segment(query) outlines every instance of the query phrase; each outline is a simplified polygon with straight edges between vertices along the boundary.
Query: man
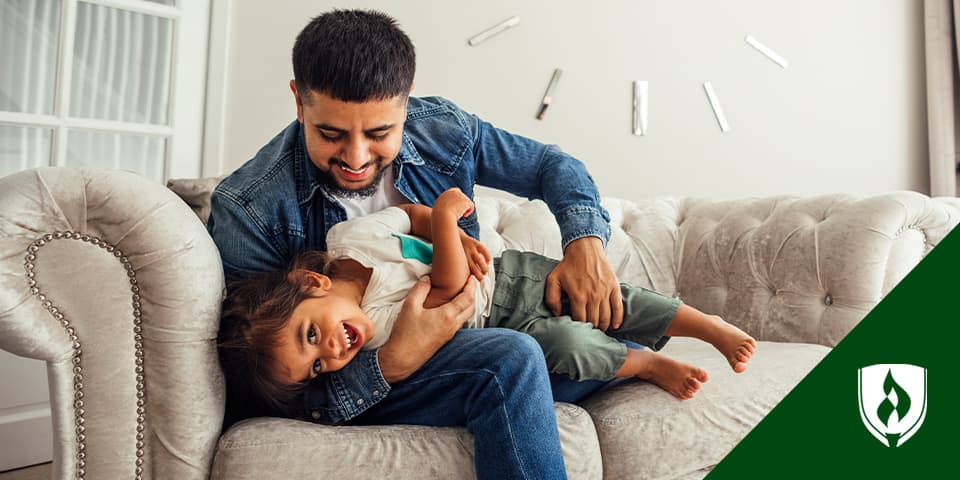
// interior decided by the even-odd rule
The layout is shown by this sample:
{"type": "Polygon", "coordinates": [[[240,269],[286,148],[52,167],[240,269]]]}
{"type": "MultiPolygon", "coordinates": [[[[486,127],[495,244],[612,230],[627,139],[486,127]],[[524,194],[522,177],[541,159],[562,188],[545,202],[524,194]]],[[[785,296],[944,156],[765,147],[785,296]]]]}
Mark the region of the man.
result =
{"type": "MultiPolygon", "coordinates": [[[[598,190],[582,164],[558,149],[498,129],[441,98],[410,98],[415,68],[414,46],[392,18],[374,11],[333,11],[313,19],[298,36],[293,51],[294,80],[290,82],[298,117],[215,190],[208,228],[220,250],[227,279],[248,273],[280,269],[302,249],[325,249],[326,231],[338,222],[405,202],[431,205],[440,193],[455,185],[471,197],[476,183],[546,201],[560,226],[565,257],[548,279],[547,304],[559,315],[562,291],[568,297],[573,318],[603,328],[618,327],[623,317],[619,286],[602,250],[609,235],[609,217],[599,202],[598,190]]],[[[422,282],[410,292],[388,342],[378,350],[360,352],[345,369],[318,377],[309,384],[303,399],[303,414],[323,423],[465,425],[475,437],[477,478],[565,478],[552,401],[576,401],[600,387],[600,383],[548,377],[540,347],[527,336],[500,329],[458,330],[473,311],[474,282],[449,304],[432,309],[422,307],[430,282],[422,282]]],[[[474,239],[480,235],[475,212],[459,223],[474,239]]]]}

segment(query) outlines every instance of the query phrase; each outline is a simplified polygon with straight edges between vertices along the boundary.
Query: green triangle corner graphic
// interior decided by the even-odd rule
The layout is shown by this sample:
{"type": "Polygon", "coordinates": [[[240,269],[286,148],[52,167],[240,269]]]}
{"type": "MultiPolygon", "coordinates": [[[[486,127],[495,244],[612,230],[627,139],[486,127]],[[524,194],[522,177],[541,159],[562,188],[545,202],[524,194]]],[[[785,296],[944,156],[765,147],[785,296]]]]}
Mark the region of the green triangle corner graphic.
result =
{"type": "Polygon", "coordinates": [[[955,390],[960,362],[960,228],[955,228],[712,470],[706,480],[782,479],[941,478],[948,472],[955,471],[960,454],[960,410],[955,390]],[[926,368],[926,415],[915,434],[895,447],[889,447],[870,434],[860,414],[858,369],[875,364],[909,364],[926,368]]]}

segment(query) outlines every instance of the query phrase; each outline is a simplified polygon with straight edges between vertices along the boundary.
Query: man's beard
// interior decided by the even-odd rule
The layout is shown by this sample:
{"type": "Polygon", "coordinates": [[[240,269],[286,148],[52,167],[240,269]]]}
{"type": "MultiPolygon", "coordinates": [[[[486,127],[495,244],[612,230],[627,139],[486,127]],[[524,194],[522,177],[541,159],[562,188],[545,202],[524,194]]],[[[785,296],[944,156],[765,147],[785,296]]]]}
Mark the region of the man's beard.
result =
{"type": "MultiPolygon", "coordinates": [[[[377,163],[371,167],[377,169],[374,177],[370,184],[359,189],[348,189],[338,184],[335,178],[329,170],[325,171],[318,169],[320,183],[328,193],[337,197],[358,199],[368,197],[376,193],[383,178],[388,169],[389,163],[385,164],[377,163]]],[[[333,161],[330,166],[331,170],[337,163],[333,161]]]]}

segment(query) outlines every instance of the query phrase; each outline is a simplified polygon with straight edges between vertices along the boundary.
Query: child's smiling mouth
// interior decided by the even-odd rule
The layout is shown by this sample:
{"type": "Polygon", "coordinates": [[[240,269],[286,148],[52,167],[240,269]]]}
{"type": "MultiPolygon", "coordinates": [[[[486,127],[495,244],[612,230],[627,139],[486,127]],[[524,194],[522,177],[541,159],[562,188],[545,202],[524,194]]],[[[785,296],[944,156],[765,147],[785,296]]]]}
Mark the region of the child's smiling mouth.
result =
{"type": "Polygon", "coordinates": [[[347,351],[355,349],[360,347],[363,343],[363,338],[359,331],[354,327],[346,322],[342,324],[347,347],[347,351]]]}

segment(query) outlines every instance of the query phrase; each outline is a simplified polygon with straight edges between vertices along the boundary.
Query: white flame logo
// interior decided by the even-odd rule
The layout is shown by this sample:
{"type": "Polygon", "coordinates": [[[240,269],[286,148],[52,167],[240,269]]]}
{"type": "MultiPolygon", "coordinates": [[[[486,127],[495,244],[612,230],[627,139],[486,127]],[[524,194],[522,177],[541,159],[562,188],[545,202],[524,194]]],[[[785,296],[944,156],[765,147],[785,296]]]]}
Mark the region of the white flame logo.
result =
{"type": "Polygon", "coordinates": [[[861,419],[871,434],[888,447],[899,447],[915,434],[925,419],[927,403],[926,399],[927,383],[926,368],[906,364],[877,364],[858,369],[858,390],[859,408],[861,419]]]}

